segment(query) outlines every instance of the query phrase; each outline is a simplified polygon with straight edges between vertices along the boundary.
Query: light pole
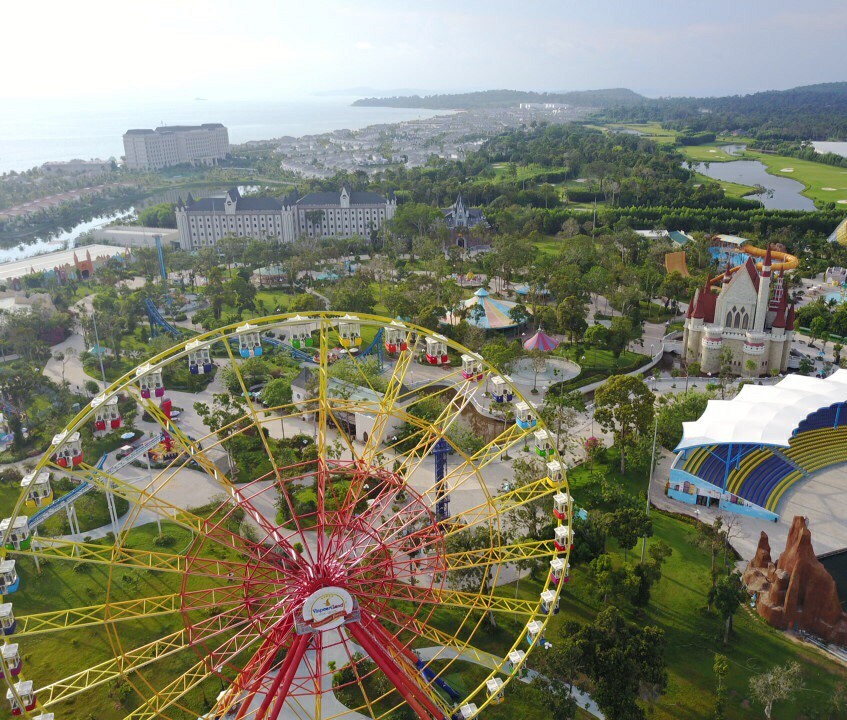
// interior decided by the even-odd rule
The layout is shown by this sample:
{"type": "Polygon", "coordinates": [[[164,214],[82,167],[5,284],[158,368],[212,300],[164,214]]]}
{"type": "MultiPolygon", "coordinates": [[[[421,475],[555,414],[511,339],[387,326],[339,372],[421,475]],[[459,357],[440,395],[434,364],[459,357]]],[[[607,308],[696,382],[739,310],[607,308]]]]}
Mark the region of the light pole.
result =
{"type": "Polygon", "coordinates": [[[96,345],[101,373],[104,386],[108,386],[106,379],[102,357],[103,349],[100,344],[96,318],[96,311],[92,309],[92,314],[96,345]]]}
{"type": "MultiPolygon", "coordinates": [[[[646,506],[646,516],[650,517],[650,503],[652,479],[654,468],[656,448],[658,423],[658,414],[654,408],[654,433],[652,445],[650,468],[648,479],[646,506]]],[[[645,534],[642,540],[641,562],[644,563],[645,557],[647,536],[645,534]]]]}

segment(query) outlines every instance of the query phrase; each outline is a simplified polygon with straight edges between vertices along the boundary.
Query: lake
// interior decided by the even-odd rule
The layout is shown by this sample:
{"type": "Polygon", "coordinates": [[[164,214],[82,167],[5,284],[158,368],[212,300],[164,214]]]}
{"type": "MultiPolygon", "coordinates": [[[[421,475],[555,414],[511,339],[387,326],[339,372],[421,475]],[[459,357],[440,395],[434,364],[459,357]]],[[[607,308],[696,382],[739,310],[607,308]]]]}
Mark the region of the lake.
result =
{"type": "Polygon", "coordinates": [[[67,248],[73,248],[78,237],[85,232],[101,227],[113,221],[128,215],[134,216],[135,212],[134,207],[111,214],[101,215],[80,223],[70,229],[64,230],[49,238],[37,238],[33,241],[10,247],[0,249],[0,263],[15,261],[67,248]]]}
{"type": "Polygon", "coordinates": [[[768,209],[814,211],[815,207],[814,202],[801,194],[805,187],[802,183],[792,179],[768,174],[765,165],[759,161],[745,160],[727,162],[718,162],[694,164],[693,169],[697,172],[713,179],[751,186],[759,185],[772,192],[745,196],[758,200],[768,209]]]}
{"type": "Polygon", "coordinates": [[[816,152],[823,154],[828,153],[833,153],[847,158],[847,142],[817,141],[813,141],[812,144],[816,152]]]}

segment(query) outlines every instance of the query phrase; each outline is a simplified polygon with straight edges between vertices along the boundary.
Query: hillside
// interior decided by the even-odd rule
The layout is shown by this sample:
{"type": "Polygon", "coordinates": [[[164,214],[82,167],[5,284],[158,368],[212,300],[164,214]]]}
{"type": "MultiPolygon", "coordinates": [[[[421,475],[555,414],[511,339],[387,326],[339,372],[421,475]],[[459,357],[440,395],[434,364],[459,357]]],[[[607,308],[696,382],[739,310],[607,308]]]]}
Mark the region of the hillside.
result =
{"type": "Polygon", "coordinates": [[[847,140],[847,81],[804,86],[780,91],[765,91],[748,95],[704,98],[689,97],[649,100],[639,105],[608,107],[601,113],[604,119],[617,122],[661,122],[674,129],[698,132],[735,132],[762,140],[847,140]]]}
{"type": "Polygon", "coordinates": [[[354,102],[354,106],[387,107],[464,110],[479,108],[492,108],[513,106],[519,103],[560,103],[582,107],[591,107],[600,108],[616,106],[628,106],[641,103],[646,98],[628,89],[619,88],[597,90],[544,93],[510,90],[493,90],[456,94],[440,94],[425,96],[414,95],[381,98],[375,97],[360,99],[354,102]]]}

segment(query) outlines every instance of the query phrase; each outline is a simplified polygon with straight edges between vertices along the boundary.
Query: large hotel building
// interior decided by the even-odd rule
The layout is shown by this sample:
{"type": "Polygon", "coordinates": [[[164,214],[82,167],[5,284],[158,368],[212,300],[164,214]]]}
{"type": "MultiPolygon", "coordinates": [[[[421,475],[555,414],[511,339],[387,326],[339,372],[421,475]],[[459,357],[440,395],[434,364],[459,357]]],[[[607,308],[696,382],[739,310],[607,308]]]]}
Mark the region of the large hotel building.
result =
{"type": "Polygon", "coordinates": [[[354,192],[344,185],[339,192],[315,192],[298,199],[294,194],[281,200],[271,197],[241,196],[236,188],[229,190],[224,197],[213,197],[196,200],[189,194],[185,203],[180,199],[175,209],[181,249],[191,250],[214,245],[226,236],[247,237],[289,243],[300,236],[349,238],[355,236],[367,237],[393,217],[396,209],[396,199],[392,193],[388,199],[372,192],[354,192]]]}
{"type": "Polygon", "coordinates": [[[153,170],[186,163],[212,165],[225,158],[230,150],[227,128],[219,123],[210,123],[197,126],[165,126],[154,129],[130,129],[124,135],[125,167],[130,170],[153,170]]]}

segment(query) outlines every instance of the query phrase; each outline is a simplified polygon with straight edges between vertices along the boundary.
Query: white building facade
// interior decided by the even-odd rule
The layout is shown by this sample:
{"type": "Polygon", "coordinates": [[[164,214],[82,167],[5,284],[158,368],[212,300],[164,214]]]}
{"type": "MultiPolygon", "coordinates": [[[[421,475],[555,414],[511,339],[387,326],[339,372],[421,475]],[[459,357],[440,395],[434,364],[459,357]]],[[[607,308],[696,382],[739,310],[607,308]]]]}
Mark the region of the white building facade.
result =
{"type": "Polygon", "coordinates": [[[768,250],[759,273],[751,257],[731,274],[728,267],[723,276],[720,291],[715,294],[710,282],[696,291],[686,315],[682,345],[688,364],[698,362],[703,373],[717,373],[721,371],[721,354],[727,347],[731,352],[731,370],[736,375],[756,376],[786,371],[794,332],[795,316],[794,306],[788,304],[781,276],[772,281],[770,248],[768,250]]]}
{"type": "Polygon", "coordinates": [[[123,137],[125,156],[125,168],[132,170],[153,170],[186,163],[212,165],[225,158],[230,153],[230,148],[227,128],[219,123],[210,123],[197,126],[165,126],[154,129],[130,129],[123,137]]]}
{"type": "Polygon", "coordinates": [[[176,208],[176,215],[180,246],[184,250],[193,250],[216,245],[221,239],[229,236],[254,238],[267,241],[290,242],[301,236],[316,237],[320,236],[345,238],[356,236],[368,237],[371,232],[379,230],[385,222],[393,217],[396,209],[396,199],[392,196],[387,200],[378,194],[352,192],[345,186],[339,193],[325,192],[309,194],[298,200],[292,195],[282,200],[269,197],[242,197],[234,187],[224,197],[195,200],[189,195],[186,204],[180,198],[176,208]]]}

